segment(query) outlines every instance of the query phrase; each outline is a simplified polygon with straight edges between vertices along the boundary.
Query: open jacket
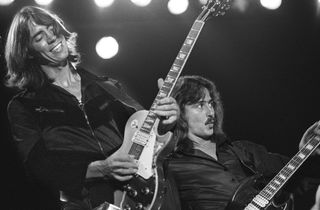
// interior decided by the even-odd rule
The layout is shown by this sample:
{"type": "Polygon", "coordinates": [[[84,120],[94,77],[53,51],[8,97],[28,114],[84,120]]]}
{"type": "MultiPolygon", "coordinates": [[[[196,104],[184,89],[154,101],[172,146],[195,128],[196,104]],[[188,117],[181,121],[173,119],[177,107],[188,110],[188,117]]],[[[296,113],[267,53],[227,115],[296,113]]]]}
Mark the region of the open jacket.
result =
{"type": "MultiPolygon", "coordinates": [[[[104,159],[121,147],[125,125],[128,118],[136,111],[142,109],[142,106],[126,94],[122,89],[118,82],[112,79],[98,77],[82,69],[77,70],[81,78],[82,101],[80,103],[73,95],[61,88],[52,84],[46,84],[41,89],[35,90],[26,90],[13,97],[8,106],[8,117],[11,125],[13,138],[16,144],[18,151],[25,166],[28,176],[38,185],[50,191],[54,196],[59,197],[59,191],[63,191],[65,194],[77,199],[82,199],[87,196],[85,176],[88,164],[93,161],[104,159]]],[[[104,201],[105,197],[97,199],[97,202],[104,201]]]]}

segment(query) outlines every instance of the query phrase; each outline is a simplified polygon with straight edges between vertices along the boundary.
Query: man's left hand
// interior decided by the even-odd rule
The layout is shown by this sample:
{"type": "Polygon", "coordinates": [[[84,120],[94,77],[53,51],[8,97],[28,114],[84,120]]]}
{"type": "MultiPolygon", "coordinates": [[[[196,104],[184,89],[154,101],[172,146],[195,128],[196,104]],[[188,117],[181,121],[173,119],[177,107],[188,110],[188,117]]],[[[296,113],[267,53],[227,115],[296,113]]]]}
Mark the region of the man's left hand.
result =
{"type": "MultiPolygon", "coordinates": [[[[309,140],[311,136],[318,136],[320,139],[320,121],[318,121],[308,128],[302,137],[300,142],[299,145],[299,149],[301,149],[309,140]]],[[[314,151],[315,152],[311,154],[315,155],[320,155],[320,147],[319,147],[314,151]]]]}
{"type": "MultiPolygon", "coordinates": [[[[157,103],[155,107],[154,108],[153,112],[160,117],[162,117],[165,119],[161,122],[166,125],[175,123],[177,119],[178,119],[180,114],[180,110],[178,105],[176,101],[173,97],[166,97],[157,101],[157,103]]],[[[163,83],[163,79],[159,79],[158,81],[158,85],[159,89],[162,87],[163,83]]]]}

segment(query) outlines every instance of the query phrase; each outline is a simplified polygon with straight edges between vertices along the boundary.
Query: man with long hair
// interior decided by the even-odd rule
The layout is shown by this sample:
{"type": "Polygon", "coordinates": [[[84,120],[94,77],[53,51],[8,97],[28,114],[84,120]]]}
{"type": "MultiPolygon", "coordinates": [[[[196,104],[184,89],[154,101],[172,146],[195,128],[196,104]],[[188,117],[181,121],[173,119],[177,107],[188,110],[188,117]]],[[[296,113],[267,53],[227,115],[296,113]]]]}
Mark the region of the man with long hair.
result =
{"type": "MultiPolygon", "coordinates": [[[[27,172],[28,177],[46,193],[51,194],[55,199],[64,201],[62,208],[66,210],[75,209],[91,209],[106,201],[110,201],[113,196],[113,190],[117,187],[115,183],[130,180],[137,171],[138,165],[133,156],[117,152],[123,141],[124,127],[127,119],[136,111],[142,109],[140,105],[125,93],[117,81],[106,77],[99,77],[80,67],[80,55],[76,47],[77,34],[67,30],[62,20],[56,15],[43,8],[28,6],[16,13],[9,29],[5,49],[5,57],[7,66],[6,85],[21,91],[8,104],[8,115],[14,140],[27,172]]],[[[159,100],[153,111],[156,115],[163,118],[160,125],[167,130],[174,124],[179,114],[179,109],[173,97],[167,97],[159,100]]],[[[60,206],[48,204],[45,206],[36,206],[31,209],[56,209],[60,206]]]]}
{"type": "MultiPolygon", "coordinates": [[[[189,210],[224,210],[227,206],[237,189],[247,178],[261,173],[265,178],[271,178],[278,173],[289,159],[278,154],[269,153],[263,146],[247,141],[231,141],[223,131],[223,120],[224,114],[222,102],[219,92],[213,82],[201,76],[192,75],[180,77],[173,92],[173,94],[180,108],[180,116],[177,122],[174,133],[177,144],[176,149],[168,159],[168,173],[172,174],[177,186],[180,196],[182,209],[189,210]]],[[[244,196],[250,195],[248,191],[244,191],[244,196]]],[[[312,176],[319,177],[319,171],[312,176]]],[[[278,197],[278,202],[283,201],[282,197],[278,197]]],[[[288,193],[284,198],[289,198],[291,193],[288,193]]]]}

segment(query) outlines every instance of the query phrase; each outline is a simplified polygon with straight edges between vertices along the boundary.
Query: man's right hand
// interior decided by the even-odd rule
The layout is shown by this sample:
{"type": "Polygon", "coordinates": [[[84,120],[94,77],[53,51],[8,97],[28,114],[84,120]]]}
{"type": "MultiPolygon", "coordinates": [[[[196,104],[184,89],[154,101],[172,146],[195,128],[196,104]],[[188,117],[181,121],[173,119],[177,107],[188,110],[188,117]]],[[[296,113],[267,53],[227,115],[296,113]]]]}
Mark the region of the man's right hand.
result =
{"type": "Polygon", "coordinates": [[[132,178],[135,173],[137,172],[138,168],[138,164],[136,160],[131,156],[127,154],[123,154],[118,151],[117,151],[104,160],[95,161],[89,164],[87,171],[86,178],[103,177],[111,177],[119,181],[126,181],[132,178]]]}

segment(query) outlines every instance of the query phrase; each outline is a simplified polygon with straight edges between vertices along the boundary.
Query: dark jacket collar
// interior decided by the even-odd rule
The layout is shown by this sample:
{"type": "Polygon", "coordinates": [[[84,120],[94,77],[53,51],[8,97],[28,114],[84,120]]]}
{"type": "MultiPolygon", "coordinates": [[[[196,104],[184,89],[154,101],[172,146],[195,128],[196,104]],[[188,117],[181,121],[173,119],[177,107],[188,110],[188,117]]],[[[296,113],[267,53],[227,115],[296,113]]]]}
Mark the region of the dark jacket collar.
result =
{"type": "MultiPolygon", "coordinates": [[[[184,138],[186,139],[181,140],[177,147],[176,152],[176,153],[180,154],[182,153],[186,155],[196,156],[204,158],[208,158],[212,159],[210,156],[199,150],[194,148],[193,143],[193,141],[188,138],[184,138]]],[[[214,138],[218,148],[222,147],[222,146],[230,144],[230,141],[226,137],[221,135],[222,136],[215,136],[215,138],[214,138]]]]}

